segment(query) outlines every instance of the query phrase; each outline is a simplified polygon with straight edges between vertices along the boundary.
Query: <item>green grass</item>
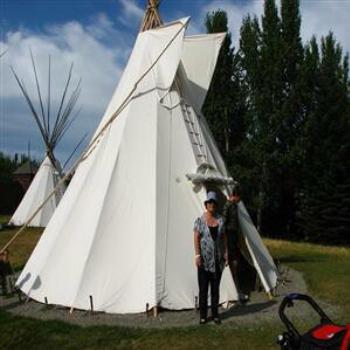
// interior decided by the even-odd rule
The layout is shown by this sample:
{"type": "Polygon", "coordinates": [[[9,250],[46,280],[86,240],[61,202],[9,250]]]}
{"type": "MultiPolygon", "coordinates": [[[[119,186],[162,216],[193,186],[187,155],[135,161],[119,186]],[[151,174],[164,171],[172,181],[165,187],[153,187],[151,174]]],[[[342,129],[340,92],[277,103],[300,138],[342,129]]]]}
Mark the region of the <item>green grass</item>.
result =
{"type": "Polygon", "coordinates": [[[11,217],[12,216],[0,214],[0,224],[7,224],[9,221],[11,217]]]}
{"type": "MultiPolygon", "coordinates": [[[[280,323],[266,323],[253,327],[241,327],[225,324],[219,327],[211,325],[199,327],[190,327],[181,329],[159,330],[130,329],[119,327],[100,326],[83,328],[56,321],[41,321],[9,315],[5,310],[0,310],[0,349],[77,349],[171,349],[175,350],[210,349],[228,349],[232,350],[259,349],[264,350],[279,349],[274,343],[276,336],[283,328],[280,323]]],[[[337,248],[308,244],[287,242],[275,240],[265,240],[266,243],[273,255],[283,263],[303,273],[310,291],[315,297],[319,297],[343,307],[344,315],[339,315],[339,319],[350,312],[350,295],[348,291],[350,284],[350,248],[337,248]]],[[[13,263],[17,268],[21,267],[27,258],[40,235],[41,230],[29,229],[18,240],[11,249],[13,263]]],[[[1,245],[16,232],[13,230],[0,232],[0,241],[1,245]]]]}
{"type": "Polygon", "coordinates": [[[350,315],[350,248],[340,247],[333,247],[304,243],[299,243],[277,240],[265,240],[266,243],[272,255],[283,263],[303,273],[303,276],[306,281],[309,291],[313,296],[318,297],[335,305],[340,305],[344,313],[339,316],[338,321],[342,321],[350,315]]]}
{"type": "MultiPolygon", "coordinates": [[[[10,253],[10,260],[12,265],[15,270],[18,270],[22,268],[28,259],[42,233],[43,229],[41,228],[28,228],[21,233],[10,247],[8,248],[10,253]]],[[[16,233],[19,228],[13,228],[0,231],[0,249],[2,249],[5,245],[16,233]]]]}
{"type": "Polygon", "coordinates": [[[257,329],[234,329],[225,326],[219,327],[215,326],[191,327],[186,329],[164,330],[152,330],[130,329],[119,327],[94,327],[84,328],[55,321],[49,321],[45,322],[10,316],[1,311],[0,316],[1,335],[0,340],[0,349],[20,349],[46,349],[126,349],[130,350],[143,349],[175,350],[212,349],[234,350],[251,349],[276,349],[274,342],[276,331],[271,325],[263,325],[257,329]]]}

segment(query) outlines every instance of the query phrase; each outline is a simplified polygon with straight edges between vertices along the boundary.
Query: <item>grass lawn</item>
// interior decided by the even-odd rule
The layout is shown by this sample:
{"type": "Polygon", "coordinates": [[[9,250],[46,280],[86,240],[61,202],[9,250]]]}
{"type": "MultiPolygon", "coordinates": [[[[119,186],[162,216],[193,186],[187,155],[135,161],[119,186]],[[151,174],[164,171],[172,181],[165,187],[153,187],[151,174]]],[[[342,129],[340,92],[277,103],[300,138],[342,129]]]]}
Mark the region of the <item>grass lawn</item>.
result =
{"type": "MultiPolygon", "coordinates": [[[[55,321],[44,322],[10,315],[5,310],[0,310],[0,349],[106,349],[203,349],[220,349],[241,350],[260,349],[265,350],[278,348],[274,343],[277,335],[283,328],[281,324],[263,324],[253,327],[235,327],[228,324],[220,326],[189,327],[183,329],[153,330],[130,329],[119,327],[110,327],[104,326],[84,328],[55,321]]],[[[350,296],[348,292],[350,285],[350,248],[333,248],[307,244],[287,242],[275,240],[265,240],[274,257],[293,268],[303,272],[311,293],[316,297],[320,297],[336,305],[342,305],[345,315],[339,315],[339,319],[350,313],[350,296]]],[[[19,269],[28,257],[33,246],[39,237],[41,230],[28,229],[11,248],[13,264],[19,269]]],[[[4,244],[15,231],[0,231],[0,245],[4,244]]]]}
{"type": "MultiPolygon", "coordinates": [[[[24,232],[23,231],[9,248],[11,264],[16,271],[22,268],[28,259],[33,249],[41,235],[43,229],[39,228],[27,228],[24,232]]],[[[0,231],[0,250],[13,236],[17,232],[18,228],[13,228],[0,231]]]]}
{"type": "Polygon", "coordinates": [[[9,219],[10,221],[11,216],[7,215],[0,214],[0,224],[4,224],[8,223],[9,219]]]}
{"type": "Polygon", "coordinates": [[[272,255],[283,263],[303,273],[304,278],[306,281],[310,292],[313,296],[322,298],[323,300],[328,301],[332,304],[341,306],[343,311],[343,315],[339,315],[338,321],[346,320],[350,323],[350,248],[338,247],[331,247],[305,243],[299,243],[276,240],[264,240],[272,255]]]}

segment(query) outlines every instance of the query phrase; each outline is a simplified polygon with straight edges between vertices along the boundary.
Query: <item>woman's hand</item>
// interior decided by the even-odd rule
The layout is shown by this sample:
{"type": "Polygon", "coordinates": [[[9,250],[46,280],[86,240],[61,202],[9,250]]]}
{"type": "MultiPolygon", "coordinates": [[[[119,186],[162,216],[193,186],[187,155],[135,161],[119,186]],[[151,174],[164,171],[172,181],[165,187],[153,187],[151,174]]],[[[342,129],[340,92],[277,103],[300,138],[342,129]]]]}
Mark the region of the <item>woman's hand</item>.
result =
{"type": "Polygon", "coordinates": [[[195,258],[195,263],[196,267],[197,267],[199,268],[202,264],[201,256],[200,255],[196,255],[195,258]]]}

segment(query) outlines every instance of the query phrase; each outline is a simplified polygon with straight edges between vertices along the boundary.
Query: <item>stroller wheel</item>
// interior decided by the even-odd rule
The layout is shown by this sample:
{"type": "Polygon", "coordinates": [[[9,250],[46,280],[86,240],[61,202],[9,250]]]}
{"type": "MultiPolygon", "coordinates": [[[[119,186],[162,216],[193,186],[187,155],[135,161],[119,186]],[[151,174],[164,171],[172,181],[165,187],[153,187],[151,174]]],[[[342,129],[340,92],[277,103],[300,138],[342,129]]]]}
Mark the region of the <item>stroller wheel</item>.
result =
{"type": "Polygon", "coordinates": [[[298,348],[295,343],[295,341],[292,335],[288,332],[284,332],[283,334],[278,335],[277,340],[277,344],[280,345],[281,350],[297,350],[298,348]]]}

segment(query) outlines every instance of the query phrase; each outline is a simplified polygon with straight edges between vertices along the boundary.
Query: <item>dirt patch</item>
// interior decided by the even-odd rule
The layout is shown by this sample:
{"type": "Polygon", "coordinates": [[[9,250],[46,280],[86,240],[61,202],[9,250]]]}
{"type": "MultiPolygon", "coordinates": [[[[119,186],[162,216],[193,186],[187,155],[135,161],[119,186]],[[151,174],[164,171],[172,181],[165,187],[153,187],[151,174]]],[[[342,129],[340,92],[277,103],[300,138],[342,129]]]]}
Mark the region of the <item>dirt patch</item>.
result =
{"type": "MultiPolygon", "coordinates": [[[[164,311],[160,312],[157,318],[151,316],[147,317],[145,313],[133,314],[109,314],[97,312],[93,313],[85,311],[75,310],[71,314],[68,308],[57,306],[47,306],[43,304],[32,301],[19,303],[18,296],[9,298],[0,298],[1,308],[12,314],[25,317],[29,317],[46,321],[49,320],[58,320],[81,326],[94,326],[101,325],[148,328],[159,328],[186,327],[198,324],[199,315],[197,311],[193,310],[175,311],[164,311]]],[[[282,267],[282,277],[283,282],[279,284],[274,298],[270,301],[265,293],[261,293],[255,292],[251,294],[249,303],[242,305],[234,304],[227,308],[221,307],[220,312],[223,323],[232,327],[251,326],[261,325],[267,322],[279,322],[278,311],[280,302],[286,294],[293,292],[307,293],[307,289],[306,284],[301,273],[283,266],[282,267]]],[[[310,323],[318,321],[311,309],[307,307],[301,308],[292,308],[289,313],[291,317],[301,319],[310,323]]],[[[333,306],[317,300],[321,306],[331,318],[338,314],[339,310],[333,306]]]]}

